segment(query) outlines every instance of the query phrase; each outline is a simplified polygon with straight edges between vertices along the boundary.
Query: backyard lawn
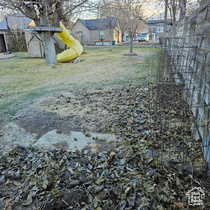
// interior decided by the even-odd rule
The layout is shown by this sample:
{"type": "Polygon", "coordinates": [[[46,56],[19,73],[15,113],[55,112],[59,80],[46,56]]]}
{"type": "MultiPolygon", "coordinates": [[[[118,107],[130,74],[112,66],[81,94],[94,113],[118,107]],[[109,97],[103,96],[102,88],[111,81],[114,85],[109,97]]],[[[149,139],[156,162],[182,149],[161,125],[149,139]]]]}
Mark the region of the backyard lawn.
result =
{"type": "Polygon", "coordinates": [[[136,83],[141,84],[153,81],[158,63],[158,59],[159,49],[145,48],[140,48],[136,47],[135,51],[139,56],[123,56],[129,50],[125,47],[102,47],[100,48],[90,48],[86,49],[84,54],[81,57],[81,62],[75,64],[71,63],[59,64],[55,66],[48,66],[43,59],[36,59],[28,58],[26,53],[17,53],[16,57],[4,60],[0,60],[0,114],[5,113],[15,113],[20,106],[42,96],[49,95],[65,89],[72,88],[114,85],[126,83],[136,83]]]}

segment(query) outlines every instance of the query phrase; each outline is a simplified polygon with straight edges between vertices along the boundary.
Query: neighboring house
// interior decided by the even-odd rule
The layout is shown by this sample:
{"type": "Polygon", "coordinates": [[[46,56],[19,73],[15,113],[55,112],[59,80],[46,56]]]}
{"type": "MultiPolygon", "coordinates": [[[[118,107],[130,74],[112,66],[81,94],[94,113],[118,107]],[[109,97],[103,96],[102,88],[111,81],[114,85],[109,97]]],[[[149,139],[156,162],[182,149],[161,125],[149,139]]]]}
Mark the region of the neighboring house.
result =
{"type": "Polygon", "coordinates": [[[0,20],[0,50],[3,51],[7,51],[13,49],[18,45],[23,46],[25,43],[25,34],[24,30],[30,22],[31,20],[20,13],[15,13],[17,14],[9,15],[5,16],[1,22],[0,20]]]}
{"type": "MultiPolygon", "coordinates": [[[[150,40],[157,41],[159,39],[159,35],[164,32],[165,20],[163,19],[149,19],[147,22],[148,28],[148,32],[150,35],[150,40]]],[[[168,20],[167,27],[167,29],[168,31],[171,26],[172,25],[170,20],[168,20]]]]}
{"type": "Polygon", "coordinates": [[[94,19],[84,20],[78,19],[76,23],[74,25],[72,29],[72,33],[80,40],[82,44],[89,45],[108,45],[122,42],[121,38],[121,33],[118,26],[118,22],[116,18],[105,18],[101,19],[94,19]]]}
{"type": "MultiPolygon", "coordinates": [[[[165,23],[164,19],[160,18],[162,19],[151,18],[146,21],[142,21],[138,28],[137,27],[136,35],[134,38],[134,40],[141,41],[155,41],[153,42],[159,41],[159,37],[164,31],[165,23]]],[[[172,24],[168,19],[167,30],[169,30],[172,24]]],[[[127,33],[125,39],[127,41],[129,41],[129,37],[127,33]]]]}

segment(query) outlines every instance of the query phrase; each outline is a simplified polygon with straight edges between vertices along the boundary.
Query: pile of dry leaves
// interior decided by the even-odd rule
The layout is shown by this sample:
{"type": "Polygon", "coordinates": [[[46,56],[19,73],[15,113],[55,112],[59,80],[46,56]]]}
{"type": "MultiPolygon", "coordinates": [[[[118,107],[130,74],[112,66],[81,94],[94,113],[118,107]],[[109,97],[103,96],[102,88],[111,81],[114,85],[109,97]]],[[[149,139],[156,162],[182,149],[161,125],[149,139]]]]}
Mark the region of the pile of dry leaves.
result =
{"type": "Polygon", "coordinates": [[[92,103],[96,98],[101,101],[100,105],[115,118],[107,118],[101,131],[118,135],[124,139],[112,150],[96,153],[84,151],[68,152],[63,150],[49,151],[41,151],[34,148],[26,148],[18,147],[6,155],[1,155],[0,168],[0,209],[11,210],[38,209],[65,210],[69,209],[88,210],[106,210],[112,209],[127,210],[131,209],[148,210],[188,209],[189,205],[186,193],[194,187],[201,187],[205,192],[204,204],[206,209],[210,209],[210,203],[208,198],[210,194],[205,168],[202,158],[201,143],[194,140],[191,134],[191,121],[192,116],[188,106],[183,100],[181,87],[168,85],[153,86],[144,88],[130,85],[125,87],[119,87],[99,95],[93,93],[81,92],[79,96],[84,104],[92,103]]]}

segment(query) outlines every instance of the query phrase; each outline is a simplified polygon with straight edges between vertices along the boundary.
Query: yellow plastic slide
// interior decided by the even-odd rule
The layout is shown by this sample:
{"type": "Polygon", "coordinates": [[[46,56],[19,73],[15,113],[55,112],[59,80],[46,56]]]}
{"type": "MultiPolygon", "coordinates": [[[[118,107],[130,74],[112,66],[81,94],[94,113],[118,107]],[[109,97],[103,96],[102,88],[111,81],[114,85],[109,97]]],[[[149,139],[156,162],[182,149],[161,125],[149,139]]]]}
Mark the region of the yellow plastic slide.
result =
{"type": "Polygon", "coordinates": [[[56,36],[61,40],[67,45],[69,49],[68,49],[57,55],[57,61],[60,62],[68,62],[78,57],[82,54],[83,50],[83,47],[78,40],[75,39],[65,27],[62,23],[60,23],[60,27],[61,27],[63,31],[60,33],[56,33],[56,36]]]}

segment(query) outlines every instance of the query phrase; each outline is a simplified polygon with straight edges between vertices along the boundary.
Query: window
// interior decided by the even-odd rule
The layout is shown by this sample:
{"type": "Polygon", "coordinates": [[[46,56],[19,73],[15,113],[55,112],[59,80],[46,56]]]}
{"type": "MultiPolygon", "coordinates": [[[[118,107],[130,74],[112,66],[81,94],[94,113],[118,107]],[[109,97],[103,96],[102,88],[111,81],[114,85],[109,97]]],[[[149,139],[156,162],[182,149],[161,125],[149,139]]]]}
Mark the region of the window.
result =
{"type": "Polygon", "coordinates": [[[105,36],[104,31],[100,31],[99,34],[99,40],[103,41],[105,38],[105,36]]]}

